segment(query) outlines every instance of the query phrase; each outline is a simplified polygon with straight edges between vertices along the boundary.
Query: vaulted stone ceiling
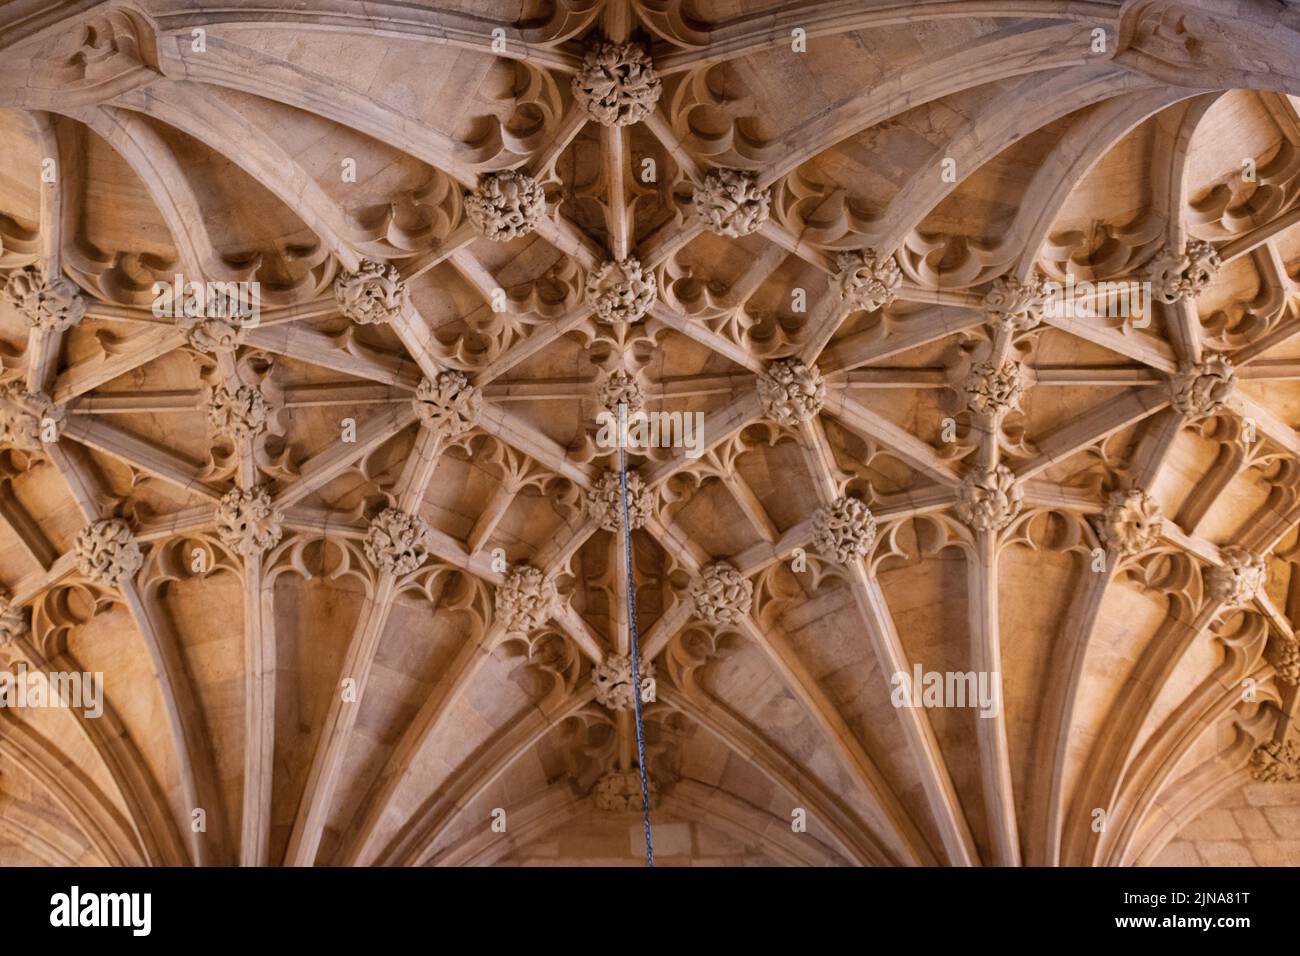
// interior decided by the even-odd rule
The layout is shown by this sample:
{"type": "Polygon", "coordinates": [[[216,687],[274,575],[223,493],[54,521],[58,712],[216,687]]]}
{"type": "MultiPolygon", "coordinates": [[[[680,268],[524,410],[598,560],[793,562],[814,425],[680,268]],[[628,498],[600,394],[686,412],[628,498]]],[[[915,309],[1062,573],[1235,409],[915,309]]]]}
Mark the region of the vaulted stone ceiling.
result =
{"type": "Polygon", "coordinates": [[[604,408],[704,414],[704,449],[630,448],[635,597],[642,649],[656,692],[644,715],[662,857],[801,864],[1147,863],[1201,809],[1248,779],[1294,779],[1300,492],[1300,8],[1267,0],[1237,2],[602,0],[430,3],[13,2],[0,7],[0,356],[2,657],[11,669],[104,673],[105,712],[0,708],[0,862],[437,865],[520,861],[548,841],[574,860],[603,858],[640,825],[616,450],[597,440],[604,408]],[[894,706],[892,674],[997,672],[1005,698],[997,710],[894,706]],[[153,285],[182,281],[260,283],[258,322],[157,314],[153,285]],[[1069,308],[1049,282],[1147,281],[1158,300],[1147,315],[1069,308]]]}

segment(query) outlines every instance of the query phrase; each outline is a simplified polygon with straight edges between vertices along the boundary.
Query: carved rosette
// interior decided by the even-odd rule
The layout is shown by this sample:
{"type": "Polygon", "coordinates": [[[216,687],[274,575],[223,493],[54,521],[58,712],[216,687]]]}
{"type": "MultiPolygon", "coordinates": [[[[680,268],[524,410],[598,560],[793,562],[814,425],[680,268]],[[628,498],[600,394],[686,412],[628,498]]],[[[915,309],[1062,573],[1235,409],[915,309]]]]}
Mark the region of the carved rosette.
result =
{"type": "Polygon", "coordinates": [[[364,544],[364,550],[368,559],[381,571],[398,576],[408,574],[422,565],[429,556],[430,529],[424,519],[416,515],[394,508],[387,508],[370,522],[364,544]]]}
{"type": "Polygon", "coordinates": [[[657,285],[654,273],[643,269],[638,259],[632,257],[621,260],[604,262],[586,278],[586,298],[594,310],[598,321],[608,324],[639,322],[655,302],[657,295],[657,285]]]}
{"type": "Polygon", "coordinates": [[[245,328],[238,322],[227,318],[213,317],[209,318],[183,316],[176,318],[176,324],[185,334],[189,346],[202,354],[215,354],[223,352],[234,352],[244,342],[245,328]]]}
{"type": "Polygon", "coordinates": [[[837,257],[838,272],[830,279],[831,287],[847,305],[857,310],[874,311],[892,302],[902,281],[901,269],[893,255],[881,257],[872,249],[841,252],[837,257]]]}
{"type": "Polygon", "coordinates": [[[135,574],[143,564],[143,554],[126,520],[113,518],[95,521],[83,529],[74,541],[74,554],[79,572],[92,582],[114,589],[135,574]]]}
{"type": "MultiPolygon", "coordinates": [[[[614,471],[608,471],[601,475],[592,488],[587,490],[585,499],[588,514],[597,520],[604,530],[615,533],[623,530],[623,510],[620,474],[614,471]]],[[[627,478],[628,502],[628,516],[632,531],[641,528],[654,515],[656,498],[655,492],[647,486],[639,474],[630,471],[627,478]]]]}
{"type": "Polygon", "coordinates": [[[244,556],[254,556],[263,553],[278,544],[282,536],[282,513],[276,509],[268,492],[261,488],[246,489],[236,488],[224,494],[218,505],[216,519],[218,533],[222,542],[244,556]]]}
{"type": "Polygon", "coordinates": [[[703,179],[694,189],[692,207],[695,219],[708,231],[724,237],[742,237],[756,232],[769,217],[772,194],[771,187],[759,187],[757,173],[727,168],[716,168],[708,171],[703,179]]]}
{"type": "Polygon", "coordinates": [[[572,91],[577,102],[594,120],[607,127],[631,125],[641,121],[653,111],[662,93],[662,83],[646,50],[636,42],[616,43],[602,41],[591,47],[584,56],[583,64],[572,79],[572,91]]]}
{"type": "MultiPolygon", "coordinates": [[[[631,660],[627,655],[608,654],[591,672],[597,701],[610,710],[618,711],[632,709],[634,705],[631,660]]],[[[654,667],[652,662],[642,662],[639,668],[639,677],[643,680],[654,677],[654,667]]]]}
{"type": "Polygon", "coordinates": [[[981,417],[993,419],[1000,418],[1012,411],[1019,410],[1025,387],[1022,365],[1018,361],[1010,360],[999,364],[980,362],[972,366],[962,386],[967,406],[971,412],[981,417]]]}
{"type": "Polygon", "coordinates": [[[766,417],[782,426],[793,426],[809,421],[819,413],[826,399],[827,387],[817,366],[806,364],[796,356],[774,360],[756,380],[757,391],[766,417]]]}
{"type": "Polygon", "coordinates": [[[1232,608],[1242,607],[1254,600],[1263,589],[1267,578],[1267,568],[1263,557],[1240,547],[1232,546],[1221,549],[1223,566],[1211,567],[1206,574],[1206,590],[1210,599],[1232,608]]]}
{"type": "Polygon", "coordinates": [[[749,613],[752,603],[753,583],[728,562],[720,561],[704,567],[691,584],[690,593],[696,615],[709,624],[723,626],[734,625],[749,613]]]}
{"type": "Polygon", "coordinates": [[[1198,239],[1189,239],[1181,253],[1166,249],[1151,262],[1148,272],[1152,295],[1168,305],[1198,297],[1217,275],[1221,267],[1221,261],[1214,247],[1208,242],[1198,239]]]}
{"type": "Polygon", "coordinates": [[[504,170],[499,172],[485,174],[474,191],[465,196],[464,205],[467,218],[480,234],[493,241],[507,241],[530,233],[546,214],[546,202],[543,189],[534,178],[519,170],[504,170]]]}
{"type": "Polygon", "coordinates": [[[421,425],[448,438],[464,434],[475,426],[482,404],[481,390],[469,383],[468,379],[462,372],[455,370],[440,371],[435,380],[422,379],[412,403],[421,425]]]}
{"type": "Polygon", "coordinates": [[[21,605],[13,603],[11,594],[5,592],[0,592],[0,648],[26,636],[29,632],[29,625],[27,609],[21,605]]]}
{"type": "Polygon", "coordinates": [[[1047,288],[1045,279],[1035,271],[1024,282],[1013,275],[1001,276],[994,280],[983,299],[982,307],[987,323],[1011,332],[1023,332],[1037,327],[1043,321],[1047,300],[1047,288]]]}
{"type": "Polygon", "coordinates": [[[0,297],[26,319],[32,328],[52,332],[63,332],[77,325],[85,315],[86,307],[85,301],[76,285],[62,276],[49,276],[43,264],[34,264],[12,272],[0,290],[0,297]]]}
{"type": "Polygon", "coordinates": [[[874,544],[877,531],[876,520],[865,503],[855,497],[841,497],[818,510],[814,516],[812,543],[816,551],[828,560],[846,565],[867,555],[874,544]]]}
{"type": "Polygon", "coordinates": [[[1284,638],[1280,638],[1269,648],[1268,661],[1274,667],[1276,679],[1282,683],[1292,686],[1300,685],[1300,640],[1284,638]]]}
{"type": "Polygon", "coordinates": [[[239,441],[254,438],[266,431],[269,424],[269,405],[260,389],[251,385],[239,385],[233,393],[223,385],[214,389],[207,407],[208,419],[211,431],[216,435],[226,435],[239,441]]]}
{"type": "Polygon", "coordinates": [[[64,406],[54,403],[45,393],[28,391],[21,382],[13,381],[0,387],[0,446],[11,447],[27,452],[39,452],[42,448],[47,438],[57,442],[62,433],[66,418],[64,406]]]}
{"type": "Polygon", "coordinates": [[[615,416],[619,415],[619,405],[624,404],[627,408],[627,415],[632,415],[644,409],[645,402],[643,390],[636,376],[623,369],[616,369],[604,377],[598,388],[597,399],[603,408],[615,416]]]}
{"type": "Polygon", "coordinates": [[[1023,490],[1017,482],[1014,474],[1005,465],[998,465],[991,469],[978,469],[968,473],[959,486],[956,510],[958,518],[976,531],[984,532],[1001,530],[1011,523],[1020,512],[1023,502],[1023,490]]]}
{"type": "MultiPolygon", "coordinates": [[[[627,770],[610,770],[604,773],[594,788],[593,797],[595,808],[603,812],[619,813],[642,810],[641,779],[639,769],[634,768],[627,770]]],[[[658,807],[660,791],[654,778],[647,776],[647,795],[651,809],[658,807]]]]}
{"type": "Polygon", "coordinates": [[[1251,754],[1249,765],[1250,774],[1256,780],[1262,782],[1294,782],[1300,779],[1300,751],[1292,740],[1283,741],[1271,740],[1259,745],[1251,754]]]}
{"type": "Polygon", "coordinates": [[[1106,506],[1096,522],[1098,536],[1105,546],[1125,556],[1131,556],[1155,547],[1159,543],[1164,527],[1164,520],[1158,504],[1152,496],[1141,489],[1135,488],[1126,491],[1118,490],[1111,493],[1106,506]]]}
{"type": "Polygon", "coordinates": [[[409,299],[409,293],[395,266],[377,260],[363,260],[355,272],[340,272],[334,283],[335,298],[344,316],[355,323],[365,325],[391,322],[398,317],[409,299]]]}
{"type": "Polygon", "coordinates": [[[1223,355],[1212,354],[1206,356],[1197,365],[1186,367],[1170,379],[1170,390],[1171,402],[1175,410],[1192,419],[1199,419],[1211,416],[1221,411],[1236,386],[1236,374],[1231,361],[1223,355]]]}
{"type": "Polygon", "coordinates": [[[494,600],[495,612],[498,621],[510,632],[527,633],[539,628],[556,613],[559,601],[559,596],[554,580],[538,569],[525,564],[509,567],[501,584],[496,587],[494,600]]]}

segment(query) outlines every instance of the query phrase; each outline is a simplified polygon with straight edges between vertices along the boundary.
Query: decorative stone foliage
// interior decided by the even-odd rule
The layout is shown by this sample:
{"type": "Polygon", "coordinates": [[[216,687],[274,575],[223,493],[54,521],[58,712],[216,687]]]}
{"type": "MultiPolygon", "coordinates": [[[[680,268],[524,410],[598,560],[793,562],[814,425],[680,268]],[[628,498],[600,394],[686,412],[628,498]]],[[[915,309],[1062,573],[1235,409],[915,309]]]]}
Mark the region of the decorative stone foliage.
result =
{"type": "Polygon", "coordinates": [[[1132,556],[1156,546],[1159,542],[1164,526],[1164,520],[1158,504],[1153,497],[1141,489],[1135,488],[1127,490],[1119,490],[1111,492],[1106,506],[1096,522],[1098,536],[1105,546],[1125,556],[1132,556]]]}
{"type": "Polygon", "coordinates": [[[1221,261],[1215,249],[1209,242],[1194,238],[1188,240],[1181,252],[1167,249],[1154,259],[1149,268],[1152,295],[1166,304],[1174,304],[1181,300],[1189,300],[1198,297],[1217,275],[1221,267],[1221,261]]]}
{"type": "MultiPolygon", "coordinates": [[[[626,655],[609,654],[593,669],[592,676],[597,701],[610,710],[628,710],[634,708],[632,675],[630,657],[626,655]]],[[[654,662],[642,662],[639,668],[639,677],[643,680],[654,677],[654,662]]]]}
{"type": "Polygon", "coordinates": [[[771,187],[759,187],[757,173],[727,168],[716,168],[708,171],[694,190],[692,208],[695,219],[713,234],[728,237],[742,237],[756,232],[770,215],[771,187]]]}
{"type": "Polygon", "coordinates": [[[256,386],[239,385],[233,393],[223,384],[214,389],[207,407],[208,419],[211,431],[216,435],[225,435],[237,440],[244,440],[254,438],[266,431],[269,423],[270,408],[262,392],[256,386]]]}
{"type": "Polygon", "coordinates": [[[631,125],[641,121],[653,111],[662,93],[662,83],[655,70],[649,55],[641,45],[633,42],[615,43],[601,41],[591,47],[585,55],[582,66],[572,79],[572,91],[577,102],[594,120],[607,127],[631,125]]]}
{"type": "Polygon", "coordinates": [[[334,282],[335,298],[344,316],[355,323],[364,325],[390,322],[397,318],[408,301],[409,293],[395,266],[375,260],[363,260],[356,272],[341,272],[334,282]]]}
{"type": "Polygon", "coordinates": [[[1270,645],[1267,657],[1270,664],[1274,667],[1276,679],[1285,684],[1292,686],[1300,685],[1300,640],[1281,638],[1270,645]]]}
{"type": "Polygon", "coordinates": [[[422,517],[394,508],[387,508],[371,521],[364,544],[365,555],[381,571],[398,576],[408,574],[422,565],[429,556],[430,529],[422,517]]]}
{"type": "Polygon", "coordinates": [[[117,587],[136,573],[143,564],[143,555],[129,525],[122,519],[112,518],[95,521],[83,529],[74,541],[74,554],[79,572],[93,582],[109,588],[117,587]]]}
{"type": "Polygon", "coordinates": [[[1035,271],[1024,282],[1013,275],[1001,276],[994,280],[984,297],[982,306],[987,322],[995,327],[1014,332],[1023,332],[1037,327],[1043,321],[1047,300],[1046,281],[1035,271]]]}
{"type": "MultiPolygon", "coordinates": [[[[598,520],[600,527],[609,532],[621,532],[623,528],[623,508],[620,475],[615,471],[607,471],[598,479],[593,487],[586,492],[587,513],[598,520]]],[[[628,515],[632,531],[642,527],[655,512],[656,494],[645,483],[639,474],[630,471],[627,478],[628,498],[628,515]]]]}
{"type": "Polygon", "coordinates": [[[1201,362],[1193,366],[1185,367],[1170,380],[1171,402],[1175,410],[1192,419],[1201,419],[1219,413],[1230,397],[1236,385],[1236,374],[1231,361],[1223,355],[1211,354],[1203,357],[1201,362]]]}
{"type": "Polygon", "coordinates": [[[412,403],[421,425],[448,438],[464,434],[475,426],[482,404],[481,390],[469,383],[468,379],[462,372],[455,370],[440,371],[435,380],[422,379],[412,403]]]}
{"type": "Polygon", "coordinates": [[[27,609],[12,602],[12,597],[8,592],[0,591],[0,647],[7,645],[29,634],[29,626],[27,609]]]}
{"type": "Polygon", "coordinates": [[[480,234],[493,241],[507,241],[530,233],[546,214],[546,201],[543,189],[534,178],[519,170],[505,170],[483,175],[476,189],[465,197],[464,206],[467,218],[480,234]]]}
{"type": "Polygon", "coordinates": [[[176,324],[185,333],[188,344],[197,351],[204,354],[216,354],[222,352],[234,352],[243,343],[245,336],[245,328],[236,320],[218,317],[202,318],[203,317],[177,316],[176,324]]]}
{"type": "Polygon", "coordinates": [[[556,612],[559,598],[555,583],[540,570],[525,564],[509,567],[502,583],[497,586],[495,593],[495,612],[498,620],[508,631],[527,633],[543,625],[556,612]]]}
{"type": "Polygon", "coordinates": [[[867,555],[875,541],[877,529],[876,520],[865,503],[855,497],[841,497],[820,509],[814,516],[812,542],[815,550],[827,560],[846,565],[867,555]]]}
{"type": "Polygon", "coordinates": [[[973,365],[963,385],[967,407],[975,414],[987,418],[998,418],[1018,409],[1025,390],[1025,384],[1022,366],[1018,361],[1010,360],[999,365],[989,362],[980,362],[973,365]]]}
{"type": "Polygon", "coordinates": [[[20,381],[13,381],[0,386],[0,446],[15,448],[27,452],[39,452],[48,439],[55,443],[61,435],[66,419],[65,407],[54,403],[45,393],[28,391],[20,381]]]}
{"type": "Polygon", "coordinates": [[[958,488],[958,498],[955,510],[959,518],[974,530],[984,532],[1001,530],[1010,524],[1020,512],[1023,502],[1023,490],[1017,482],[1014,474],[1005,465],[998,465],[992,469],[977,469],[968,473],[958,488]]]}
{"type": "Polygon", "coordinates": [[[638,259],[631,257],[623,260],[606,261],[589,275],[586,281],[586,297],[595,312],[597,320],[607,324],[639,322],[655,302],[657,295],[657,285],[654,273],[643,269],[638,259]]]}
{"type": "Polygon", "coordinates": [[[825,382],[817,366],[806,364],[797,357],[775,359],[756,380],[757,391],[766,417],[780,425],[793,426],[810,420],[819,413],[825,401],[827,390],[825,382]]]}
{"type": "Polygon", "coordinates": [[[0,297],[26,319],[32,328],[52,332],[63,332],[77,325],[85,315],[86,302],[75,284],[62,276],[49,276],[43,265],[37,263],[12,272],[0,290],[0,297]]]}
{"type": "Polygon", "coordinates": [[[872,248],[841,252],[837,257],[838,272],[831,278],[831,286],[846,304],[855,310],[874,311],[892,302],[902,281],[902,271],[893,255],[881,257],[872,248]]]}
{"type": "Polygon", "coordinates": [[[1263,589],[1267,579],[1267,568],[1263,557],[1236,546],[1221,549],[1221,554],[1224,564],[1220,567],[1211,567],[1206,573],[1206,586],[1208,597],[1231,608],[1242,607],[1254,600],[1263,589]]]}
{"type": "Polygon", "coordinates": [[[263,553],[278,544],[282,536],[282,514],[275,508],[270,494],[262,488],[246,489],[234,488],[222,497],[217,508],[217,529],[222,542],[244,556],[253,556],[263,553]]]}
{"type": "Polygon", "coordinates": [[[645,405],[644,394],[639,381],[635,375],[623,369],[616,369],[603,378],[598,388],[597,399],[604,409],[614,415],[618,416],[620,403],[625,404],[629,416],[643,410],[645,405]]]}
{"type": "Polygon", "coordinates": [[[1256,780],[1262,782],[1294,782],[1300,780],[1300,751],[1293,740],[1282,741],[1270,740],[1261,744],[1252,752],[1249,765],[1250,774],[1256,780]]]}
{"type": "MultiPolygon", "coordinates": [[[[619,813],[642,810],[642,797],[640,771],[637,767],[627,770],[607,770],[598,781],[593,792],[594,807],[602,812],[619,813]]],[[[647,776],[647,796],[652,810],[659,805],[660,790],[653,776],[647,776]]]]}
{"type": "Polygon", "coordinates": [[[720,561],[705,566],[691,584],[690,593],[696,615],[711,625],[734,625],[749,613],[752,603],[753,583],[728,562],[720,561]]]}

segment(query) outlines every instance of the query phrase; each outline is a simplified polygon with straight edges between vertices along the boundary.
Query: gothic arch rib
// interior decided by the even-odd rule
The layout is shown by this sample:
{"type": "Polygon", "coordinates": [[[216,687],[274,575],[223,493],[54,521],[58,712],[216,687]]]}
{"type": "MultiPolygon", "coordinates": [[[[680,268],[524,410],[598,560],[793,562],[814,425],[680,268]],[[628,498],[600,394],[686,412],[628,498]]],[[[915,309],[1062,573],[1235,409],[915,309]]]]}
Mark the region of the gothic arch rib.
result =
{"type": "Polygon", "coordinates": [[[1220,10],[1203,0],[748,3],[727,8],[669,0],[490,1],[473,14],[424,5],[134,0],[0,11],[0,147],[9,175],[0,186],[0,405],[7,504],[0,514],[1,640],[40,649],[41,666],[79,667],[74,655],[26,640],[34,608],[58,589],[94,583],[126,616],[96,606],[85,623],[123,680],[108,722],[40,743],[20,715],[2,760],[34,762],[50,800],[86,813],[93,852],[109,862],[404,865],[496,863],[588,816],[636,770],[630,715],[606,689],[629,652],[626,567],[598,415],[623,395],[655,412],[704,415],[698,445],[631,450],[633,596],[657,695],[651,765],[672,816],[720,828],[794,866],[1149,862],[1182,822],[1291,731],[1289,580],[1300,490],[1296,337],[1297,117],[1299,17],[1263,0],[1220,10]],[[973,722],[889,702],[893,674],[959,665],[1035,689],[1042,699],[973,722]],[[178,271],[195,280],[259,280],[271,290],[255,327],[177,321],[150,308],[150,282],[178,271]],[[1040,278],[1074,269],[1161,286],[1154,327],[1049,306],[1040,278]],[[654,69],[624,126],[588,103],[585,58],[600,40],[640,44],[654,69]],[[164,556],[194,541],[221,542],[241,607],[164,556]],[[62,745],[94,749],[103,790],[57,788],[50,761],[62,745]],[[1053,620],[1023,608],[1030,585],[1009,571],[1017,545],[1035,548],[1053,620]],[[822,842],[801,843],[779,812],[788,798],[809,811],[822,842]],[[490,796],[520,827],[499,842],[474,817],[490,796]],[[1128,507],[1161,514],[1160,534],[1131,541],[1128,507]],[[1247,676],[1268,690],[1258,708],[1240,710],[1232,687],[1247,676]],[[86,555],[96,542],[125,567],[107,576],[86,555]],[[1102,837],[1086,825],[1097,806],[1123,818],[1102,837]],[[58,408],[57,442],[23,435],[58,408]],[[153,712],[130,697],[131,681],[160,687],[153,712]],[[1258,154],[1258,181],[1237,178],[1242,148],[1258,154]],[[696,762],[725,751],[730,769],[713,780],[696,762]],[[1149,618],[1163,594],[1180,616],[1162,627],[1149,618]],[[1169,43],[1169,16],[1198,42],[1169,43]],[[45,301],[17,294],[45,282],[45,301]]]}

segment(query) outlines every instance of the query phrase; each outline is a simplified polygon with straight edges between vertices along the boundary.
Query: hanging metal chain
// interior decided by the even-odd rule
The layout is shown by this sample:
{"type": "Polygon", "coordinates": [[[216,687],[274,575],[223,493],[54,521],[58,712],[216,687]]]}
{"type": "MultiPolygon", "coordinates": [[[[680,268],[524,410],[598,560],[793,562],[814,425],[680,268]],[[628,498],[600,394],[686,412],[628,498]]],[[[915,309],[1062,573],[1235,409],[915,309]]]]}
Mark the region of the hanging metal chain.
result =
{"type": "Polygon", "coordinates": [[[647,867],[654,867],[650,817],[648,778],[647,774],[641,699],[639,662],[640,656],[632,557],[630,511],[629,507],[625,447],[627,431],[627,407],[625,403],[619,402],[620,433],[618,437],[620,482],[623,519],[622,523],[627,577],[626,584],[630,640],[632,687],[645,838],[647,867]]]}

